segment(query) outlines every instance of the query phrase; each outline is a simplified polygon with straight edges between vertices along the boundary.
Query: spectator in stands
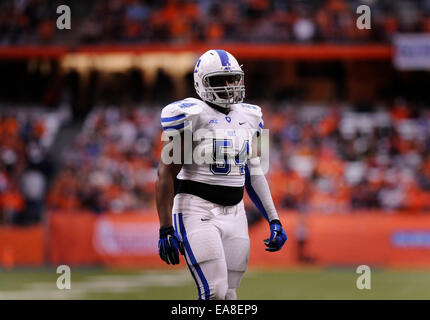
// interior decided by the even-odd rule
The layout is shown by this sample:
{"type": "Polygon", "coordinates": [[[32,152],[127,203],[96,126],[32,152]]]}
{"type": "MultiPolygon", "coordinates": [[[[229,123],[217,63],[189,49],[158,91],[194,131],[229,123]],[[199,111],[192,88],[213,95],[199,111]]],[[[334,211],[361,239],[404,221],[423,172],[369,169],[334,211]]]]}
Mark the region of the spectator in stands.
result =
{"type": "MultiPolygon", "coordinates": [[[[383,209],[390,211],[406,210],[428,210],[430,171],[429,157],[430,151],[430,119],[425,109],[411,114],[404,100],[398,99],[393,103],[393,108],[371,112],[357,112],[351,109],[303,107],[297,108],[287,106],[275,111],[269,105],[265,105],[265,123],[271,130],[271,163],[268,175],[272,185],[273,198],[278,207],[329,213],[334,212],[348,212],[352,210],[383,209]]],[[[73,210],[77,209],[88,209],[97,213],[109,211],[119,212],[153,207],[153,187],[157,155],[160,151],[158,110],[106,108],[95,111],[89,116],[82,131],[64,160],[65,168],[60,174],[51,190],[50,205],[54,208],[73,210]]]]}
{"type": "Polygon", "coordinates": [[[407,3],[392,1],[372,1],[372,30],[358,30],[355,25],[356,17],[356,8],[363,3],[357,0],[291,1],[269,0],[241,0],[230,3],[222,3],[217,0],[174,0],[154,1],[132,0],[91,0],[84,2],[67,2],[72,8],[72,12],[79,12],[79,16],[73,16],[74,26],[69,33],[60,32],[55,28],[56,11],[51,9],[57,4],[51,0],[33,0],[19,1],[7,0],[0,3],[0,44],[57,43],[79,44],[84,43],[152,43],[165,42],[174,43],[247,41],[252,42],[281,42],[290,41],[307,42],[389,42],[395,32],[428,32],[430,24],[430,9],[426,1],[408,1],[407,3]]]}
{"type": "Polygon", "coordinates": [[[8,224],[13,223],[22,224],[38,222],[42,215],[45,193],[52,174],[52,166],[47,157],[47,152],[44,146],[49,147],[53,141],[57,127],[55,115],[51,117],[39,110],[25,110],[8,109],[0,111],[0,220],[8,224]],[[48,128],[45,121],[50,117],[52,127],[48,128]]]}

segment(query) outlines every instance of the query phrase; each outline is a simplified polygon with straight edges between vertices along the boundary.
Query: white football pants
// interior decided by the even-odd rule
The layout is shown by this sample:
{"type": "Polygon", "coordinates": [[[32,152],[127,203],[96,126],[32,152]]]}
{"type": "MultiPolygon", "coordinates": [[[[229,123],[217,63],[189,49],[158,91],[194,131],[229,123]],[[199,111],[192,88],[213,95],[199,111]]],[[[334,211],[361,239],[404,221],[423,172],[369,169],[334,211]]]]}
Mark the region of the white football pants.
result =
{"type": "Polygon", "coordinates": [[[185,247],[185,259],[192,276],[197,284],[199,299],[212,300],[236,300],[236,290],[248,265],[250,245],[247,221],[243,201],[234,206],[224,206],[213,203],[196,196],[188,194],[177,194],[174,199],[173,212],[173,221],[174,227],[185,247]]]}

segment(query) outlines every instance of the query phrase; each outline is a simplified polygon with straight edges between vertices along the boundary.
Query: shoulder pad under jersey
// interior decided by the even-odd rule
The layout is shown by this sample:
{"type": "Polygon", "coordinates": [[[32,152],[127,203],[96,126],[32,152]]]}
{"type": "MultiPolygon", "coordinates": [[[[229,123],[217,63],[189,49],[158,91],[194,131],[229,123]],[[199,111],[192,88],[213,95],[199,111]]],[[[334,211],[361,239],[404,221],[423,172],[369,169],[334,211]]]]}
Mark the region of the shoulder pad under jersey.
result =
{"type": "Polygon", "coordinates": [[[264,127],[263,114],[260,106],[255,105],[246,103],[240,103],[239,105],[243,108],[243,112],[244,112],[249,116],[252,118],[252,122],[255,129],[259,132],[264,127]]]}
{"type": "Polygon", "coordinates": [[[171,130],[177,130],[181,132],[191,123],[196,120],[198,116],[202,111],[201,101],[197,99],[193,98],[189,98],[174,102],[164,107],[161,112],[161,124],[164,131],[171,130]]]}

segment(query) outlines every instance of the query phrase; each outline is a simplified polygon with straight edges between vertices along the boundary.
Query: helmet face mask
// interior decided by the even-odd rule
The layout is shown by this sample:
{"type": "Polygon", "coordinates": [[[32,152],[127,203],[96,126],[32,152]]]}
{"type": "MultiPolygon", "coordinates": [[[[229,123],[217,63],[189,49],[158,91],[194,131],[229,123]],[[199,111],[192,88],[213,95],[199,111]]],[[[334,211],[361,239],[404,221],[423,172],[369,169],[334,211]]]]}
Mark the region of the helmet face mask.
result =
{"type": "Polygon", "coordinates": [[[204,101],[210,102],[222,107],[228,108],[230,104],[238,103],[242,102],[245,96],[244,73],[234,57],[223,50],[210,50],[201,56],[196,65],[194,72],[195,87],[198,94],[204,101]]]}
{"type": "Polygon", "coordinates": [[[224,73],[206,76],[203,80],[203,84],[206,90],[206,97],[207,101],[212,102],[216,104],[222,104],[224,105],[229,104],[238,103],[243,101],[245,88],[243,82],[243,72],[241,73],[224,73]]]}

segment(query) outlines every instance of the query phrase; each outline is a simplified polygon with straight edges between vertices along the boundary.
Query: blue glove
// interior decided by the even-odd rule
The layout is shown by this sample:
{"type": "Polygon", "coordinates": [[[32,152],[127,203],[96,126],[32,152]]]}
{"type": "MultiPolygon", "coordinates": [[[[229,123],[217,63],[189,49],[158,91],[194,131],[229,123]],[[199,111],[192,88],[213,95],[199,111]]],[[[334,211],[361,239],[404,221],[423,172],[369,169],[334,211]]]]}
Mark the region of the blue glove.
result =
{"type": "Polygon", "coordinates": [[[179,257],[178,250],[184,256],[184,248],[183,243],[178,240],[178,236],[176,232],[172,226],[168,227],[164,227],[160,228],[160,237],[158,245],[160,258],[168,264],[173,264],[171,265],[179,264],[179,257]]]}
{"type": "Polygon", "coordinates": [[[271,234],[269,239],[265,239],[264,242],[267,247],[265,250],[271,252],[279,251],[287,240],[287,236],[285,231],[283,230],[281,222],[279,220],[275,219],[270,222],[270,228],[271,234]]]}

